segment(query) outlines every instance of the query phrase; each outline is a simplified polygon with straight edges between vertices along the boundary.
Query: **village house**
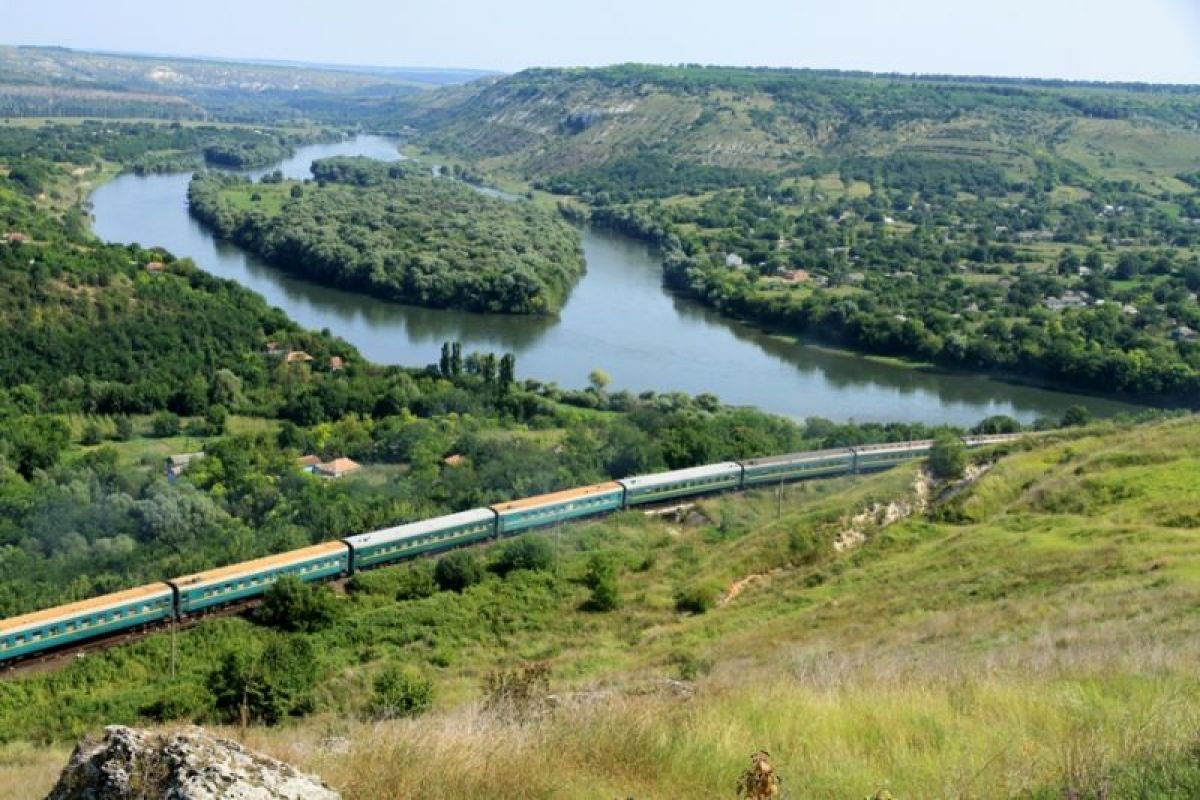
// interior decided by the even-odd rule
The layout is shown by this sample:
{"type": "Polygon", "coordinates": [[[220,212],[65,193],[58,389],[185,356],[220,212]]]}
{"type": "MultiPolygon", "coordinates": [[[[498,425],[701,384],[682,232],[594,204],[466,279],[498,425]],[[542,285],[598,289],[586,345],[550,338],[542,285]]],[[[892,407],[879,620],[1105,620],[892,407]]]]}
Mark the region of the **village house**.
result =
{"type": "Polygon", "coordinates": [[[302,471],[312,473],[317,466],[321,463],[320,457],[312,454],[297,457],[297,464],[301,467],[302,471]]]}
{"type": "Polygon", "coordinates": [[[162,272],[164,268],[164,263],[160,261],[152,261],[145,264],[145,269],[147,272],[156,273],[162,272]]]}
{"type": "Polygon", "coordinates": [[[327,478],[339,478],[361,469],[361,465],[351,459],[342,457],[328,462],[316,465],[314,469],[314,474],[327,478]]]}
{"type": "Polygon", "coordinates": [[[314,357],[303,351],[288,351],[285,357],[284,356],[285,363],[301,363],[312,362],[314,357]]]}
{"type": "Polygon", "coordinates": [[[330,356],[328,363],[329,369],[334,372],[343,370],[345,367],[345,363],[343,358],[339,356],[330,356]]]}
{"type": "Polygon", "coordinates": [[[5,241],[11,244],[18,244],[27,242],[29,238],[27,234],[19,232],[10,232],[5,235],[5,241]]]}
{"type": "Polygon", "coordinates": [[[744,264],[743,260],[737,253],[728,253],[725,258],[725,266],[729,268],[741,268],[744,264]]]}
{"type": "Polygon", "coordinates": [[[1200,336],[1196,331],[1185,325],[1180,325],[1172,330],[1170,335],[1172,339],[1176,341],[1191,342],[1199,340],[1200,336]]]}
{"type": "Polygon", "coordinates": [[[178,454],[169,456],[166,460],[165,467],[166,477],[169,483],[173,483],[192,463],[205,457],[205,453],[201,452],[178,454]]]}

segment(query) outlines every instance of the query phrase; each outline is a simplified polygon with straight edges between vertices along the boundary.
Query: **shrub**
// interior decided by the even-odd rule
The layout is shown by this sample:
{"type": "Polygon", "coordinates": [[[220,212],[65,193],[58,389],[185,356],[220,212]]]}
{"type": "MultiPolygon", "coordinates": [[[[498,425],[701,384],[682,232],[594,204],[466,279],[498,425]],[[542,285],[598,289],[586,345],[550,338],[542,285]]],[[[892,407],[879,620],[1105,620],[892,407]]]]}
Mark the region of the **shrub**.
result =
{"type": "Polygon", "coordinates": [[[263,603],[256,612],[256,619],[260,622],[280,630],[291,631],[313,632],[327,627],[336,617],[337,603],[332,591],[327,586],[315,586],[304,583],[297,577],[289,575],[281,578],[265,592],[263,603]]]}
{"type": "Polygon", "coordinates": [[[687,613],[702,614],[714,607],[720,590],[712,583],[698,583],[681,589],[675,596],[675,604],[677,611],[687,613]]]}
{"type": "Polygon", "coordinates": [[[102,431],[98,423],[94,421],[90,421],[83,429],[81,437],[81,444],[86,446],[97,445],[102,441],[103,437],[102,431]]]}
{"type": "Polygon", "coordinates": [[[270,642],[260,654],[241,647],[226,653],[217,669],[209,675],[208,686],[215,699],[215,705],[222,718],[229,722],[243,722],[260,721],[271,726],[287,717],[301,715],[313,708],[312,691],[319,677],[317,654],[309,639],[299,637],[280,637],[270,642]]]}
{"type": "Polygon", "coordinates": [[[959,438],[947,433],[937,435],[931,451],[929,462],[930,468],[935,477],[942,479],[959,479],[964,474],[967,462],[966,446],[959,438]]]}
{"type": "Polygon", "coordinates": [[[620,606],[617,563],[614,558],[607,554],[595,554],[589,560],[585,577],[585,583],[592,592],[585,606],[590,610],[604,612],[614,610],[620,606]]]}
{"type": "Polygon", "coordinates": [[[179,435],[182,429],[182,423],[179,416],[171,412],[163,411],[154,415],[151,422],[151,431],[154,436],[162,438],[175,436],[179,435]]]}
{"type": "Polygon", "coordinates": [[[511,670],[500,670],[489,673],[484,680],[484,710],[507,722],[525,723],[541,717],[549,708],[550,667],[545,663],[530,663],[511,670]]]}
{"type": "Polygon", "coordinates": [[[442,590],[461,592],[470,586],[480,582],[483,578],[484,574],[483,568],[473,552],[466,550],[458,550],[445,555],[438,561],[433,574],[433,579],[442,590]]]}
{"type": "Polygon", "coordinates": [[[493,569],[502,576],[516,570],[546,571],[552,568],[555,558],[554,547],[543,537],[535,535],[525,535],[509,542],[502,548],[493,565],[493,569]]]}
{"type": "Polygon", "coordinates": [[[1061,420],[1060,427],[1075,427],[1087,425],[1091,421],[1092,417],[1091,412],[1085,407],[1081,405],[1073,405],[1066,410],[1061,420]]]}
{"type": "Polygon", "coordinates": [[[395,596],[397,601],[413,600],[431,596],[436,593],[439,587],[429,570],[417,567],[403,570],[397,577],[397,587],[395,596]]]}
{"type": "Polygon", "coordinates": [[[135,431],[134,423],[130,417],[126,416],[118,416],[115,421],[115,439],[123,441],[127,441],[133,438],[135,431]]]}
{"type": "Polygon", "coordinates": [[[428,710],[432,705],[433,695],[433,682],[412,667],[403,667],[389,666],[374,680],[374,693],[371,703],[372,715],[380,719],[389,719],[418,716],[428,710]]]}

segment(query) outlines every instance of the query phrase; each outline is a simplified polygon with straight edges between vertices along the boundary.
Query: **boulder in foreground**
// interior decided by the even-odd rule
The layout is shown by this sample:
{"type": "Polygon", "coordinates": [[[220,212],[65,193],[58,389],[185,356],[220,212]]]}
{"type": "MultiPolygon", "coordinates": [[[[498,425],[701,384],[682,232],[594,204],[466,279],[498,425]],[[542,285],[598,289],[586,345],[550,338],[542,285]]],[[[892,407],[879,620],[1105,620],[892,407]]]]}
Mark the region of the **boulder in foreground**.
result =
{"type": "Polygon", "coordinates": [[[100,739],[86,738],[78,744],[60,778],[46,800],[140,800],[144,799],[184,800],[340,800],[340,795],[324,785],[319,778],[301,772],[286,763],[251,752],[236,742],[211,736],[199,728],[167,733],[157,733],[120,726],[108,726],[100,739]]]}

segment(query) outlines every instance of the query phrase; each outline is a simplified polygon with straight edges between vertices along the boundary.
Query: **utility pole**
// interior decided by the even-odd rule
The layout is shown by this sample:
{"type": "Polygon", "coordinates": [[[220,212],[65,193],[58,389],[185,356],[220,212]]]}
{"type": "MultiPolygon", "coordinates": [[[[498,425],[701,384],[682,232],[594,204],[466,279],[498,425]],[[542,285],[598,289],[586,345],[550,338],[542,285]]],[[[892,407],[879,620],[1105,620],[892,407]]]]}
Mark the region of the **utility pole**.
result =
{"type": "Polygon", "coordinates": [[[176,636],[178,619],[176,614],[172,614],[171,623],[171,645],[170,668],[170,675],[173,680],[176,675],[177,643],[176,636]]]}
{"type": "Polygon", "coordinates": [[[782,512],[782,503],[783,485],[784,481],[783,476],[781,473],[777,490],[777,519],[781,518],[782,512]]]}

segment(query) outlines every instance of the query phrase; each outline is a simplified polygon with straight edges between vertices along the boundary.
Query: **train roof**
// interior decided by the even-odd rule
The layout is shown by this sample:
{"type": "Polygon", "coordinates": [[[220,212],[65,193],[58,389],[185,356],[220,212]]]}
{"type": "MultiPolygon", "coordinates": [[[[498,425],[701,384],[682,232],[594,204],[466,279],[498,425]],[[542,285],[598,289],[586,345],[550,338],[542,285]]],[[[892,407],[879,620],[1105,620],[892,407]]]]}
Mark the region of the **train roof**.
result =
{"type": "Polygon", "coordinates": [[[979,446],[991,444],[996,444],[1019,440],[1030,434],[1020,433],[1013,433],[1011,434],[971,435],[963,437],[965,443],[969,445],[979,446]]]}
{"type": "Polygon", "coordinates": [[[489,508],[477,508],[457,513],[418,521],[348,537],[343,540],[356,548],[388,543],[471,523],[495,520],[495,513],[489,508]]]}
{"type": "Polygon", "coordinates": [[[59,620],[75,618],[88,613],[101,611],[149,599],[172,595],[171,587],[163,581],[88,599],[30,613],[0,621],[0,635],[6,634],[59,620]]]}
{"type": "Polygon", "coordinates": [[[857,445],[850,448],[858,453],[893,452],[899,450],[908,450],[933,447],[933,440],[917,440],[913,441],[899,442],[865,445],[857,445]]]}
{"type": "Polygon", "coordinates": [[[660,473],[632,477],[621,479],[620,483],[631,489],[640,489],[702,478],[715,477],[741,472],[742,466],[734,462],[723,462],[714,464],[660,473]]]}
{"type": "Polygon", "coordinates": [[[848,448],[836,448],[814,451],[802,452],[744,460],[740,463],[746,466],[766,466],[824,460],[834,457],[843,456],[849,458],[853,452],[848,448]]]}
{"type": "Polygon", "coordinates": [[[348,553],[346,544],[340,541],[324,543],[254,560],[242,562],[190,575],[171,579],[167,582],[181,589],[216,583],[230,578],[255,574],[272,568],[309,560],[325,555],[339,555],[348,553]]]}
{"type": "Polygon", "coordinates": [[[499,514],[559,503],[621,489],[621,485],[613,481],[588,486],[549,493],[493,505],[489,507],[499,514]]]}

